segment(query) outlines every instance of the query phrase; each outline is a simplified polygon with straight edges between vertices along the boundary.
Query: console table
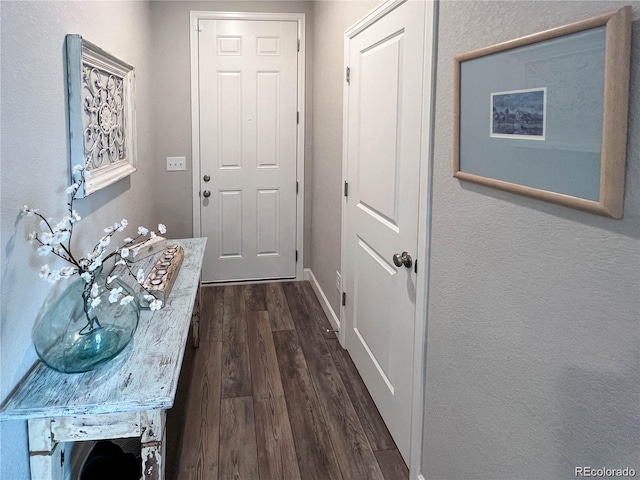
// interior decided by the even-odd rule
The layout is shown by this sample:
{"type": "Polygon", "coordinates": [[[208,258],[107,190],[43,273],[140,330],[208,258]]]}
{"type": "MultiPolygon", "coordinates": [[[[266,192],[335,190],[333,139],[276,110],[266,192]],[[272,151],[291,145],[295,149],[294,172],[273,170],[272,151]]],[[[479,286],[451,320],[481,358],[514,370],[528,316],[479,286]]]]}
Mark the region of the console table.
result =
{"type": "MultiPolygon", "coordinates": [[[[181,268],[166,305],[158,311],[143,310],[132,341],[119,356],[95,370],[80,374],[64,374],[53,370],[38,362],[6,401],[0,412],[0,419],[27,419],[28,424],[31,476],[33,480],[63,480],[64,449],[63,442],[135,437],[140,437],[142,450],[142,477],[146,480],[164,480],[165,428],[166,410],[172,407],[174,400],[190,323],[194,322],[194,341],[197,345],[199,315],[192,315],[195,301],[199,302],[200,274],[206,242],[205,238],[168,240],[168,244],[178,244],[184,248],[185,255],[181,268]]],[[[148,272],[159,254],[136,263],[148,272]]]]}

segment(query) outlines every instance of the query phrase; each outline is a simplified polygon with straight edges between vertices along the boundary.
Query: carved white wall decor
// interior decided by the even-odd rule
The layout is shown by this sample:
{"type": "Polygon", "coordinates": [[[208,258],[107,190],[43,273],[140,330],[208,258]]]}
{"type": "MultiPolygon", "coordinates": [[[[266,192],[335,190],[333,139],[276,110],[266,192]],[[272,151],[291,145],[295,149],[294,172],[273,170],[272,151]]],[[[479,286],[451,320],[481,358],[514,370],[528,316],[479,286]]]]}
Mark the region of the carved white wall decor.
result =
{"type": "Polygon", "coordinates": [[[136,169],[135,82],[135,68],[129,65],[84,39],[79,35],[71,34],[66,37],[70,161],[71,167],[77,164],[84,164],[89,175],[83,191],[78,192],[78,196],[86,196],[133,173],[136,169]]]}

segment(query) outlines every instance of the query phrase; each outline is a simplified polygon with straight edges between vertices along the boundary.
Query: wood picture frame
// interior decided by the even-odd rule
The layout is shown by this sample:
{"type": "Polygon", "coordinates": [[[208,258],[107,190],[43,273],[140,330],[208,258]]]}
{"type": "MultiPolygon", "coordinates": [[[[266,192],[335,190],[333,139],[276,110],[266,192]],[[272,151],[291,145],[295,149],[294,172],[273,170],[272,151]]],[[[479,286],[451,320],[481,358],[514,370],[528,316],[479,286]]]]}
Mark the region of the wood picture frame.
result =
{"type": "Polygon", "coordinates": [[[454,68],[454,177],[464,180],[614,218],[623,218],[628,110],[632,11],[629,5],[616,11],[455,56],[454,68]]]}
{"type": "Polygon", "coordinates": [[[137,154],[136,149],[135,86],[135,68],[75,34],[68,34],[66,38],[68,111],[69,129],[70,171],[75,165],[82,164],[88,174],[83,188],[81,187],[76,196],[81,198],[114,183],[136,171],[137,154]]]}

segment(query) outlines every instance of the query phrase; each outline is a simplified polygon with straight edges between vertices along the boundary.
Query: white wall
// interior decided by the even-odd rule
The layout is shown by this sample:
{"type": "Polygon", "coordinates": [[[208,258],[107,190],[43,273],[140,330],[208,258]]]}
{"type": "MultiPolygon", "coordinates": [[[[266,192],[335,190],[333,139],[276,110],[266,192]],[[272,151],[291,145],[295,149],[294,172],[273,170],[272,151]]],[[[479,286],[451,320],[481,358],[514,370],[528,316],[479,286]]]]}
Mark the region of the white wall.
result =
{"type": "Polygon", "coordinates": [[[440,2],[433,186],[432,268],[430,277],[423,462],[422,471],[426,479],[451,480],[491,479],[496,480],[574,478],[574,466],[634,468],[640,471],[640,100],[640,1],[586,1],[576,2],[542,1],[440,2]],[[453,141],[453,59],[454,55],[592,16],[631,3],[634,8],[633,54],[625,209],[623,220],[614,220],[460,181],[452,177],[453,141]]]}
{"type": "MultiPolygon", "coordinates": [[[[138,171],[128,178],[77,202],[76,206],[83,218],[74,236],[78,247],[88,250],[101,235],[102,228],[125,216],[133,224],[155,225],[161,220],[154,215],[152,184],[147,180],[152,171],[151,81],[148,54],[150,47],[150,19],[149,4],[140,2],[0,2],[1,28],[1,211],[0,250],[1,272],[0,369],[0,401],[4,400],[36,359],[31,339],[31,331],[34,320],[50,289],[50,285],[37,278],[40,266],[51,258],[41,259],[25,240],[27,232],[36,226],[25,220],[19,221],[18,214],[23,204],[41,208],[42,212],[57,219],[63,215],[67,197],[64,191],[68,183],[67,121],[65,111],[64,38],[67,33],[77,33],[136,67],[138,150],[138,171]]],[[[5,421],[0,424],[0,478],[11,480],[28,479],[28,454],[25,421],[5,421]]]]}
{"type": "Polygon", "coordinates": [[[344,73],[344,32],[351,26],[381,3],[377,1],[329,1],[322,0],[314,2],[315,34],[314,39],[313,90],[313,167],[311,189],[311,261],[305,265],[310,267],[333,308],[334,312],[339,313],[340,294],[336,289],[336,271],[340,271],[342,178],[342,120],[344,73]]]}
{"type": "MultiPolygon", "coordinates": [[[[157,162],[165,162],[166,156],[186,156],[188,169],[184,172],[167,172],[159,166],[154,177],[159,191],[163,192],[158,201],[158,207],[167,214],[167,227],[183,236],[192,236],[192,191],[190,57],[190,43],[189,18],[191,10],[214,11],[273,12],[306,13],[306,56],[307,66],[305,170],[306,184],[310,184],[311,165],[312,107],[311,103],[312,81],[311,75],[313,34],[312,2],[302,1],[158,1],[151,4],[153,25],[152,64],[155,81],[154,123],[156,134],[154,154],[157,162]]],[[[306,191],[305,264],[307,264],[311,223],[308,219],[310,215],[310,192],[306,191]]]]}

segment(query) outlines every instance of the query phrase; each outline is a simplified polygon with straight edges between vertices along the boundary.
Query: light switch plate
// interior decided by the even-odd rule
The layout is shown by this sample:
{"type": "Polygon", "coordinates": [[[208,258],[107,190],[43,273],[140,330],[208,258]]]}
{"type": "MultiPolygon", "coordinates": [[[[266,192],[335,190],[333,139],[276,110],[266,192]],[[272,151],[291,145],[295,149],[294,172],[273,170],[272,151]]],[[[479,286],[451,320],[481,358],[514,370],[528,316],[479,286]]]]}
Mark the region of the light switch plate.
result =
{"type": "Polygon", "coordinates": [[[186,170],[186,157],[166,157],[167,164],[166,171],[182,171],[186,170]]]}

